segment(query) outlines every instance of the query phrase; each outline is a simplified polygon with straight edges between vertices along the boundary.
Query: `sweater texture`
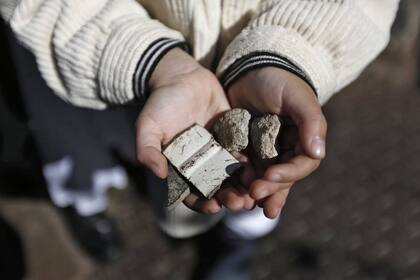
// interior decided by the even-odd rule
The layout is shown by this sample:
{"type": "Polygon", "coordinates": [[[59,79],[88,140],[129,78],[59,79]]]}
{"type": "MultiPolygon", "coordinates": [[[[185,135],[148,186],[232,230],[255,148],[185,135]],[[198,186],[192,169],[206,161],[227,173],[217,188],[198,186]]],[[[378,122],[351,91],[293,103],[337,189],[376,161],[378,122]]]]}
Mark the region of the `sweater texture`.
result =
{"type": "Polygon", "coordinates": [[[174,46],[189,47],[191,53],[202,65],[215,71],[225,86],[229,86],[246,71],[268,65],[287,69],[305,79],[316,91],[322,105],[334,94],[354,80],[371,61],[384,49],[389,40],[390,29],[400,0],[178,0],[97,0],[93,1],[79,0],[1,0],[0,5],[1,16],[10,24],[19,41],[34,53],[43,77],[56,94],[73,105],[101,109],[110,104],[123,104],[138,99],[144,99],[147,91],[148,78],[161,57],[174,46]]]}

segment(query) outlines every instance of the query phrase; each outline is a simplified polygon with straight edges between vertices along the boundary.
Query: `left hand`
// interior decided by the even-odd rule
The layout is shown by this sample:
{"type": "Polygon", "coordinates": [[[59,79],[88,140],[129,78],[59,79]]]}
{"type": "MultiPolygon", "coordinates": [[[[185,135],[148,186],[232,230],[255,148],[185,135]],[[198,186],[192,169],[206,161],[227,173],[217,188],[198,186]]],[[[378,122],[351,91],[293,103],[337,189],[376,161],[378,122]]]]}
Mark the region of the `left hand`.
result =
{"type": "MultiPolygon", "coordinates": [[[[167,160],[162,153],[162,146],[166,145],[178,134],[196,123],[202,126],[211,126],[211,122],[224,112],[230,109],[225,93],[214,74],[203,67],[192,57],[181,49],[175,48],[167,53],[158,64],[151,77],[149,85],[151,93],[137,120],[137,135],[136,139],[137,155],[139,162],[152,171],[157,177],[166,178],[168,174],[167,160]]],[[[253,205],[253,201],[246,192],[240,191],[232,186],[227,186],[216,197],[209,200],[198,194],[192,193],[184,200],[185,206],[202,213],[216,213],[224,206],[233,210],[250,209],[253,205]]]]}
{"type": "Polygon", "coordinates": [[[282,162],[271,165],[264,172],[260,179],[253,176],[244,176],[242,184],[248,186],[251,197],[257,201],[259,206],[263,208],[266,216],[270,218],[277,217],[285,203],[289,190],[296,181],[304,178],[316,170],[325,155],[325,143],[327,124],[316,95],[309,85],[299,77],[285,70],[273,67],[265,67],[249,72],[234,84],[228,91],[228,98],[232,108],[244,108],[257,115],[268,113],[276,114],[282,117],[289,117],[297,127],[282,125],[283,134],[286,138],[293,139],[293,134],[298,133],[294,147],[295,152],[292,156],[280,155],[282,162]]]}

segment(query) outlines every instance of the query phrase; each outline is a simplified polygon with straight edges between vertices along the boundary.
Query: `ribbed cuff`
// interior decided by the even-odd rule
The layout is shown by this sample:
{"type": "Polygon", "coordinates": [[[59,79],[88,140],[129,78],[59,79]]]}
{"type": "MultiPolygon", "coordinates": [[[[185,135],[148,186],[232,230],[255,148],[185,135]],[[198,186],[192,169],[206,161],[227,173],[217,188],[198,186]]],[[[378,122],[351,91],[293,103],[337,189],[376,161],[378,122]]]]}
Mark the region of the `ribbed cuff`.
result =
{"type": "Polygon", "coordinates": [[[226,90],[244,75],[249,72],[256,69],[270,66],[277,67],[290,72],[296,75],[306,82],[312,89],[316,92],[314,87],[309,77],[299,68],[293,63],[287,59],[278,55],[268,52],[253,52],[238,59],[231,65],[227,69],[221,76],[220,79],[221,83],[226,90]]]}
{"type": "Polygon", "coordinates": [[[220,79],[226,76],[231,72],[230,67],[242,58],[256,53],[271,54],[268,65],[276,63],[276,66],[284,67],[289,64],[288,70],[293,70],[308,82],[314,88],[319,100],[320,104],[324,104],[337,88],[337,78],[333,66],[331,58],[321,49],[316,48],[305,39],[295,32],[278,26],[264,26],[251,29],[245,29],[233,40],[227,48],[220,62],[217,70],[217,74],[220,79]]]}
{"type": "Polygon", "coordinates": [[[134,16],[115,21],[112,32],[108,36],[98,69],[98,80],[100,97],[106,104],[124,104],[137,99],[141,94],[135,92],[134,86],[138,87],[133,81],[137,72],[142,73],[149,69],[145,66],[154,65],[146,62],[158,61],[157,52],[149,52],[148,59],[143,60],[145,57],[146,51],[151,49],[151,46],[163,38],[171,38],[174,42],[167,40],[163,48],[157,48],[160,54],[166,49],[173,45],[184,40],[182,34],[177,31],[172,30],[157,21],[134,16]],[[140,61],[144,61],[140,68],[140,61]]]}
{"type": "Polygon", "coordinates": [[[150,45],[143,54],[137,65],[133,79],[133,87],[136,98],[140,100],[144,100],[148,97],[149,93],[149,80],[154,70],[159,62],[163,57],[167,53],[174,48],[179,47],[187,51],[188,47],[186,42],[168,38],[163,38],[158,40],[157,40],[150,45]]]}

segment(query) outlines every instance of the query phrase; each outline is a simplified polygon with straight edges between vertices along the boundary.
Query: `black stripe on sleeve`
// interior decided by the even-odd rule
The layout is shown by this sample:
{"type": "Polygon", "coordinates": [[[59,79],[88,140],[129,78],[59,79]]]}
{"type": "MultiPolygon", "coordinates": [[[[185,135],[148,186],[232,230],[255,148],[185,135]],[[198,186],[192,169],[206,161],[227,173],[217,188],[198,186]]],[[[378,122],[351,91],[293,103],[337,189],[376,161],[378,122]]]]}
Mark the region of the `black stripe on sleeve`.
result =
{"type": "Polygon", "coordinates": [[[302,79],[316,92],[311,80],[302,70],[289,60],[285,58],[275,54],[267,52],[253,52],[237,60],[224,72],[220,78],[221,83],[226,90],[235,82],[241,78],[242,76],[251,71],[260,68],[270,66],[277,67],[288,71],[298,76],[302,79]]]}
{"type": "Polygon", "coordinates": [[[136,97],[141,100],[145,100],[148,96],[148,83],[151,76],[153,72],[157,65],[164,55],[174,48],[179,47],[187,51],[188,51],[188,47],[186,43],[182,41],[166,38],[162,38],[152,43],[146,50],[143,54],[136,67],[135,73],[133,77],[133,84],[134,92],[136,97]]]}

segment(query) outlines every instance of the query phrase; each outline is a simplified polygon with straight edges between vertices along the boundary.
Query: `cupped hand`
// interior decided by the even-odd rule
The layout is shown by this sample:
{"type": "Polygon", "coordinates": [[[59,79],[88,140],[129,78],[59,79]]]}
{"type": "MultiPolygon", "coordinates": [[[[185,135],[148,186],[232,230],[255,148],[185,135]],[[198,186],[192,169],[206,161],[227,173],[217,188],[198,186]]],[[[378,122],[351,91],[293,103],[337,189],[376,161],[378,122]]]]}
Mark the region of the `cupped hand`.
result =
{"type": "Polygon", "coordinates": [[[311,87],[299,77],[285,70],[273,67],[265,67],[249,72],[239,80],[229,89],[228,98],[232,108],[244,108],[257,115],[268,113],[276,114],[283,118],[290,119],[286,125],[282,123],[283,129],[280,145],[280,162],[273,164],[264,170],[263,175],[258,178],[249,176],[243,184],[247,186],[251,197],[257,201],[258,205],[264,208],[265,215],[270,218],[275,218],[280,212],[285,203],[289,190],[296,181],[304,178],[316,170],[325,155],[325,140],[327,128],[327,124],[316,96],[311,87]]]}
{"type": "MultiPolygon", "coordinates": [[[[192,57],[180,49],[176,48],[168,52],[161,60],[152,74],[150,81],[150,95],[137,120],[137,133],[136,137],[137,155],[138,160],[160,178],[166,178],[168,174],[168,163],[162,152],[162,147],[168,144],[175,136],[196,123],[204,127],[209,127],[214,119],[224,112],[230,109],[225,93],[214,74],[203,67],[192,57]]],[[[187,206],[194,210],[205,213],[217,213],[223,205],[229,208],[246,207],[246,201],[251,199],[247,193],[238,193],[235,188],[228,186],[215,198],[208,200],[197,194],[191,194],[183,201],[187,206]]]]}

